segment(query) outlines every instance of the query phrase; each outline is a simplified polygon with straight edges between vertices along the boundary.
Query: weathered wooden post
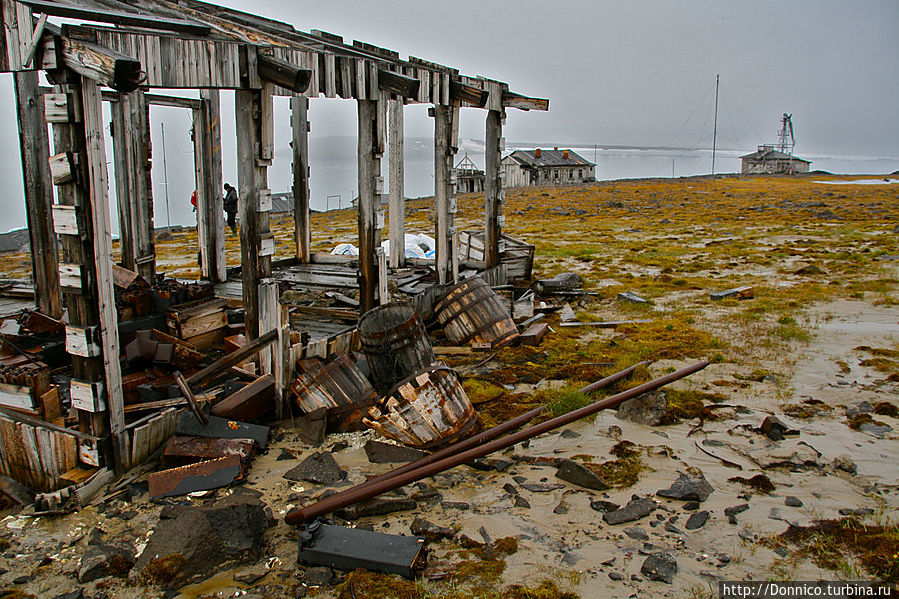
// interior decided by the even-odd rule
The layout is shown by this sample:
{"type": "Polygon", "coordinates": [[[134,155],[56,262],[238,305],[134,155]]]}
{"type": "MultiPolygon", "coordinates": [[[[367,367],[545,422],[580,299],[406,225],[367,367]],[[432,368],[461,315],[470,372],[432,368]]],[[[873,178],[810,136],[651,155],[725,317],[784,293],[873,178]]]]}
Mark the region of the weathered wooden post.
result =
{"type": "Polygon", "coordinates": [[[389,124],[388,129],[389,151],[389,234],[390,248],[389,265],[393,268],[401,268],[405,263],[405,206],[404,183],[404,102],[402,98],[389,100],[389,124]]]}
{"type": "Polygon", "coordinates": [[[456,232],[454,222],[454,215],[456,211],[456,203],[452,173],[454,156],[457,151],[455,133],[458,122],[459,105],[434,105],[433,112],[435,123],[435,181],[436,245],[435,259],[438,284],[445,284],[456,281],[458,274],[455,245],[456,232]]]}
{"type": "Polygon", "coordinates": [[[383,120],[386,115],[386,100],[363,100],[357,101],[358,113],[358,181],[359,195],[357,211],[358,223],[360,293],[360,310],[362,314],[379,304],[376,299],[379,282],[378,250],[381,242],[381,228],[383,224],[383,213],[380,208],[380,196],[383,190],[383,179],[380,174],[380,158],[384,150],[383,127],[379,127],[379,118],[383,120]]]}
{"type": "Polygon", "coordinates": [[[272,275],[271,257],[274,252],[274,238],[270,231],[271,194],[267,181],[267,168],[271,163],[273,152],[273,114],[271,84],[258,82],[260,88],[235,91],[238,164],[240,231],[242,277],[246,332],[249,340],[255,339],[261,334],[260,321],[269,317],[260,311],[260,284],[267,284],[272,275]]]}
{"type": "Polygon", "coordinates": [[[49,144],[44,104],[39,90],[37,73],[32,71],[14,72],[14,76],[27,221],[31,251],[32,272],[35,289],[35,306],[43,313],[57,319],[63,315],[59,282],[57,240],[54,232],[51,208],[53,203],[49,166],[49,144]]]}
{"type": "Polygon", "coordinates": [[[80,458],[98,466],[102,452],[106,462],[120,472],[129,466],[129,441],[125,430],[117,317],[114,300],[106,168],[100,90],[96,81],[65,70],[66,85],[57,85],[50,100],[58,106],[65,105],[69,120],[54,122],[54,157],[50,158],[54,181],[58,186],[59,205],[54,208],[55,231],[61,235],[64,264],[60,264],[60,281],[69,311],[69,322],[66,327],[66,349],[72,355],[74,375],[71,392],[74,406],[78,408],[81,430],[100,437],[112,433],[111,454],[98,447],[81,448],[80,458]]]}
{"type": "Polygon", "coordinates": [[[308,134],[310,129],[308,119],[308,97],[294,95],[290,98],[291,114],[293,162],[292,166],[293,180],[292,188],[294,207],[294,216],[296,251],[296,257],[299,263],[309,263],[311,255],[311,245],[310,200],[309,179],[310,173],[308,157],[308,134]]]}
{"type": "Polygon", "coordinates": [[[224,231],[221,138],[220,109],[219,91],[212,89],[200,90],[200,107],[193,110],[193,139],[195,154],[198,236],[201,264],[201,276],[213,282],[222,282],[227,279],[224,231]]]}
{"type": "Polygon", "coordinates": [[[152,149],[149,114],[149,106],[142,90],[135,90],[130,97],[131,148],[130,153],[134,186],[132,208],[135,217],[136,229],[135,233],[137,253],[135,259],[138,272],[146,281],[154,281],[156,273],[155,234],[152,174],[152,149]]]}
{"type": "Polygon", "coordinates": [[[130,120],[126,120],[126,113],[130,118],[130,94],[115,94],[115,99],[110,100],[111,126],[114,172],[119,224],[119,241],[121,256],[121,265],[130,270],[136,270],[135,258],[138,252],[136,245],[136,215],[132,210],[133,203],[132,196],[134,175],[130,152],[130,136],[132,132],[130,120]]]}
{"type": "Polygon", "coordinates": [[[502,128],[505,118],[505,114],[502,103],[502,84],[487,81],[488,96],[485,143],[486,147],[485,174],[485,267],[490,268],[499,265],[500,242],[504,220],[502,213],[502,205],[505,195],[503,188],[503,181],[501,163],[503,147],[502,141],[502,128]]]}

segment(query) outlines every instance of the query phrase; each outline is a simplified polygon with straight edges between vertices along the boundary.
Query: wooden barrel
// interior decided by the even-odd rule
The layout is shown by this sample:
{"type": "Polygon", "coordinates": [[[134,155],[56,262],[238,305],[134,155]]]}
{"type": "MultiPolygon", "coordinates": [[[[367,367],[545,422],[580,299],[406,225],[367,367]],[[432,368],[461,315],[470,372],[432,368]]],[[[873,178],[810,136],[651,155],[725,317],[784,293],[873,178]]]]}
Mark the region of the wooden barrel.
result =
{"type": "Polygon", "coordinates": [[[378,396],[370,382],[347,354],[336,354],[327,360],[313,358],[301,360],[298,364],[298,368],[301,372],[289,387],[289,391],[299,408],[306,414],[322,408],[327,410],[328,430],[353,430],[358,427],[362,416],[361,410],[368,408],[376,403],[378,396]]]}
{"type": "Polygon", "coordinates": [[[408,304],[396,303],[389,303],[370,310],[361,317],[358,324],[362,349],[369,362],[372,380],[376,388],[382,392],[387,391],[397,383],[414,373],[433,364],[436,360],[425,328],[415,309],[408,304]]]}
{"type": "Polygon", "coordinates": [[[377,431],[384,436],[414,447],[429,449],[453,442],[469,434],[476,424],[476,412],[465,392],[456,372],[446,366],[434,365],[414,374],[396,385],[378,405],[369,409],[367,418],[363,418],[363,423],[377,431]]]}
{"type": "Polygon", "coordinates": [[[501,347],[517,340],[519,335],[518,329],[502,299],[478,275],[460,282],[448,291],[435,307],[437,318],[451,342],[456,344],[477,343],[490,344],[491,347],[501,347]]]}

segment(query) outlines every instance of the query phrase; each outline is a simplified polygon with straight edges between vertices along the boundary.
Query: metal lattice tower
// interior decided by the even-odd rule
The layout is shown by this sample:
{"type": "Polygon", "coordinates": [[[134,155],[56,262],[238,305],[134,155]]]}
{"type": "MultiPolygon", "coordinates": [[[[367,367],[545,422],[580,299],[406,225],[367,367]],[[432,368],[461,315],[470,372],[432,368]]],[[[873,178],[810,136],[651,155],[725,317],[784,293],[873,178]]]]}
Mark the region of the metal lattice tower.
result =
{"type": "Polygon", "coordinates": [[[792,155],[795,144],[795,141],[793,131],[793,127],[790,114],[783,113],[782,118],[782,125],[778,135],[778,142],[777,146],[778,150],[786,154],[792,155]]]}

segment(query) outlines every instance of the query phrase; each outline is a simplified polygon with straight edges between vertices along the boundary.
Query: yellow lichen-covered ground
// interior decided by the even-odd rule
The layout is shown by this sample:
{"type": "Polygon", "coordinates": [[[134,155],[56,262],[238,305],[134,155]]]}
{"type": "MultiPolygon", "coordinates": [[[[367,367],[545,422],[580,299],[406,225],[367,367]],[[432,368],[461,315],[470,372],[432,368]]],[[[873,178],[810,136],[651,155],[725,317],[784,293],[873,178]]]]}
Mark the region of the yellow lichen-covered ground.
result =
{"type": "MultiPolygon", "coordinates": [[[[482,365],[489,354],[444,357],[461,371],[482,426],[491,426],[541,404],[548,407],[544,420],[706,357],[711,366],[665,390],[667,412],[658,426],[633,423],[609,411],[571,425],[568,434],[547,434],[496,456],[515,463],[506,470],[484,471],[460,467],[423,482],[441,498],[420,501],[418,510],[368,518],[358,524],[407,535],[413,518],[422,517],[459,533],[452,541],[430,542],[431,560],[424,577],[414,582],[357,571],[308,593],[320,597],[543,597],[714,596],[717,575],[727,580],[884,578],[896,582],[899,563],[896,552],[899,475],[892,460],[899,445],[899,185],[856,185],[817,183],[858,178],[809,175],[800,177],[729,176],[609,182],[563,188],[508,189],[505,233],[536,246],[535,279],[577,271],[591,295],[570,302],[578,321],[650,320],[616,328],[562,327],[557,313],[546,318],[552,329],[541,345],[503,348],[482,365]],[[699,509],[710,512],[707,526],[684,530],[691,513],[682,503],[655,496],[681,473],[701,471],[715,490],[699,509]],[[672,586],[647,580],[641,572],[643,542],[623,533],[630,525],[642,528],[655,548],[675,555],[679,569],[672,586]],[[520,482],[560,483],[550,466],[560,458],[577,459],[611,487],[601,492],[566,484],[544,490],[520,482]],[[601,516],[602,503],[626,504],[634,494],[656,498],[658,511],[631,524],[607,525],[601,516]],[[578,391],[583,385],[645,359],[650,365],[605,391],[589,396],[578,391]],[[485,533],[494,539],[518,538],[515,550],[465,551],[460,541],[485,533]],[[756,431],[767,415],[776,415],[801,434],[774,443],[756,431]],[[751,285],[754,299],[712,301],[710,292],[751,285]],[[845,408],[865,399],[872,412],[848,416],[845,408]],[[625,290],[650,300],[638,305],[616,299],[625,290]],[[731,523],[724,511],[743,502],[750,506],[731,523]],[[764,493],[744,482],[765,481],[764,493]]],[[[313,452],[289,427],[281,429],[269,452],[256,458],[245,486],[260,492],[278,518],[302,495],[319,495],[320,485],[286,483],[281,475],[295,463],[275,460],[282,447],[304,459],[313,452]]],[[[203,586],[185,590],[185,596],[221,596],[238,591],[293,595],[297,577],[295,532],[282,521],[265,536],[273,575],[251,590],[224,574],[203,586]]],[[[175,276],[196,277],[196,233],[187,230],[158,245],[160,270],[175,276]]],[[[338,243],[355,242],[355,211],[313,214],[313,251],[327,252],[338,243]]],[[[82,547],[77,543],[60,552],[55,563],[23,588],[35,596],[69,589],[82,547]]],[[[131,524],[87,509],[77,517],[121,537],[146,535],[160,508],[142,499],[128,508],[140,512],[131,524]]],[[[333,453],[353,484],[385,469],[367,461],[362,446],[371,433],[340,435],[348,446],[333,453]]],[[[407,231],[433,234],[433,205],[427,198],[408,203],[407,231]]],[[[483,200],[475,195],[459,196],[458,230],[482,228],[483,200]]],[[[0,257],[0,278],[27,275],[27,255],[0,257]]],[[[277,258],[293,254],[290,219],[275,223],[277,258]]],[[[42,525],[0,534],[30,556],[29,535],[47,534],[42,525]]],[[[144,596],[119,579],[105,584],[120,596],[144,596]]],[[[15,560],[0,558],[4,584],[16,571],[15,560]]],[[[230,263],[239,255],[238,237],[227,235],[230,263]]],[[[405,495],[413,497],[421,487],[408,486],[405,495]]]]}

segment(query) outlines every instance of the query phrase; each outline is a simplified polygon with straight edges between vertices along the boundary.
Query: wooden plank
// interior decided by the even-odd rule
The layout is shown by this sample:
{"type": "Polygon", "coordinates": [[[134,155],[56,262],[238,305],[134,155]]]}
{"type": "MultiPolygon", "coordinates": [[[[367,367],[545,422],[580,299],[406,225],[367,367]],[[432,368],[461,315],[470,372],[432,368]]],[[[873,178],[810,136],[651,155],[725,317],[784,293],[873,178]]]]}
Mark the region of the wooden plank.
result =
{"type": "Polygon", "coordinates": [[[114,174],[117,199],[119,223],[119,241],[122,264],[128,269],[135,269],[138,252],[136,235],[137,221],[135,206],[135,182],[136,175],[133,171],[134,161],[130,155],[131,149],[131,136],[134,132],[131,127],[130,116],[130,95],[114,93],[116,101],[111,103],[110,110],[112,117],[111,127],[112,131],[114,174]]]}
{"type": "Polygon", "coordinates": [[[85,293],[85,288],[89,289],[89,285],[87,285],[86,272],[83,271],[83,266],[79,264],[70,264],[60,263],[58,266],[58,286],[70,292],[81,294],[85,293]]]}
{"type": "Polygon", "coordinates": [[[533,98],[512,92],[508,90],[504,90],[502,100],[504,108],[516,108],[522,110],[532,110],[547,111],[549,108],[549,100],[541,98],[533,98]]]}
{"type": "MultiPolygon", "coordinates": [[[[502,125],[505,115],[499,111],[489,110],[486,118],[485,183],[485,245],[484,259],[486,268],[496,267],[500,261],[500,253],[499,246],[502,233],[499,218],[502,212],[503,187],[501,159],[501,151],[502,125]]],[[[490,93],[497,93],[492,88],[490,93]]]]}
{"type": "Polygon", "coordinates": [[[451,175],[453,166],[452,159],[453,153],[452,149],[453,107],[445,105],[435,105],[433,109],[435,124],[435,143],[434,147],[436,243],[435,262],[437,284],[443,285],[454,281],[453,277],[455,258],[453,239],[455,233],[454,218],[451,204],[454,203],[451,175]]]}
{"type": "Polygon", "coordinates": [[[246,422],[253,422],[275,409],[274,378],[273,374],[266,374],[254,382],[247,385],[213,406],[211,415],[246,422]]]}
{"type": "Polygon", "coordinates": [[[23,386],[13,385],[5,383],[0,383],[0,405],[7,406],[12,408],[28,410],[37,410],[38,406],[31,392],[30,388],[23,386]]]}
{"type": "Polygon", "coordinates": [[[378,103],[370,100],[358,100],[358,155],[357,159],[359,199],[357,210],[358,231],[360,304],[363,313],[377,305],[375,298],[378,287],[378,268],[375,248],[380,246],[380,231],[376,226],[376,213],[379,208],[380,199],[375,192],[375,178],[380,175],[380,160],[377,155],[375,133],[378,103]]]}
{"type": "Polygon", "coordinates": [[[102,347],[110,430],[113,437],[113,451],[117,460],[127,460],[127,440],[124,436],[124,404],[121,368],[119,360],[120,350],[112,271],[112,247],[109,223],[109,210],[107,194],[107,175],[104,142],[104,126],[101,108],[100,87],[92,81],[82,78],[82,101],[84,112],[84,125],[91,198],[89,205],[93,231],[94,267],[96,278],[100,333],[100,340],[102,347]]]}
{"type": "Polygon", "coordinates": [[[291,112],[292,146],[293,154],[292,170],[293,180],[292,189],[294,205],[294,235],[296,247],[296,258],[301,264],[310,262],[311,244],[310,195],[309,180],[310,172],[308,148],[308,136],[310,128],[308,120],[308,98],[293,95],[290,100],[291,112]]]}
{"type": "Polygon", "coordinates": [[[389,151],[388,155],[389,167],[389,230],[390,250],[389,263],[392,268],[402,268],[405,263],[405,206],[404,173],[404,106],[401,100],[390,100],[389,105],[389,114],[388,135],[389,151]]]}
{"type": "Polygon", "coordinates": [[[54,226],[54,230],[57,234],[64,235],[79,235],[80,232],[77,215],[77,210],[75,206],[57,205],[52,206],[52,215],[54,226]]]}
{"type": "Polygon", "coordinates": [[[54,185],[61,185],[73,181],[75,170],[73,163],[73,154],[66,152],[62,152],[48,158],[48,166],[51,179],[54,185]]]}
{"type": "Polygon", "coordinates": [[[124,93],[135,91],[143,78],[140,62],[122,54],[111,51],[97,44],[65,37],[60,37],[59,42],[65,66],[79,74],[93,81],[101,83],[124,93]]]}
{"type": "Polygon", "coordinates": [[[40,0],[19,0],[24,4],[41,13],[54,16],[116,24],[179,32],[194,35],[204,36],[209,34],[211,30],[209,26],[192,20],[172,18],[163,18],[156,14],[146,15],[138,14],[132,11],[125,12],[121,11],[80,6],[64,2],[40,0]]]}
{"type": "Polygon", "coordinates": [[[194,143],[198,209],[198,233],[201,256],[201,272],[203,277],[214,282],[224,281],[227,277],[227,270],[225,250],[222,187],[222,171],[220,102],[218,90],[200,90],[201,108],[195,113],[194,124],[194,143]]]}
{"type": "Polygon", "coordinates": [[[35,284],[35,297],[37,308],[52,318],[62,317],[62,304],[57,267],[58,261],[58,251],[51,210],[53,199],[48,165],[49,151],[49,142],[43,106],[40,100],[38,77],[36,72],[22,72],[13,74],[16,99],[22,169],[26,206],[26,215],[31,251],[32,278],[35,284]]]}
{"type": "Polygon", "coordinates": [[[540,345],[544,336],[546,335],[549,329],[549,325],[546,323],[536,323],[529,326],[520,336],[520,340],[523,345],[540,345]]]}

